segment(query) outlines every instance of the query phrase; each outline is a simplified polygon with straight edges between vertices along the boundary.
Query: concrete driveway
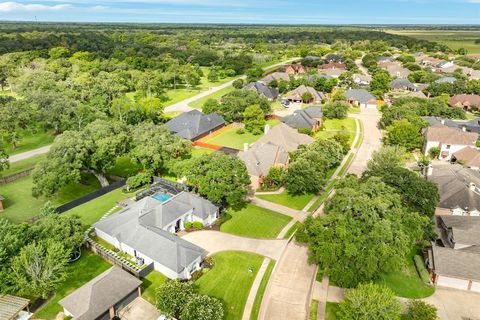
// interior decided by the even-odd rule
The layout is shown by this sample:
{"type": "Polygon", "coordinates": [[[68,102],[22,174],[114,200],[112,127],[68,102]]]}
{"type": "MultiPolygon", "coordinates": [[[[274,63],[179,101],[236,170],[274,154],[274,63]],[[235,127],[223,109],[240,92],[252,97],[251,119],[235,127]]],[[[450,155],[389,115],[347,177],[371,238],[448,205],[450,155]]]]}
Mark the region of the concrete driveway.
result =
{"type": "Polygon", "coordinates": [[[301,246],[292,241],[288,245],[286,250],[281,260],[277,262],[276,268],[272,274],[263,298],[258,319],[264,320],[278,319],[293,320],[305,320],[307,317],[307,313],[310,301],[310,291],[315,277],[316,265],[309,265],[307,261],[308,255],[306,246],[301,246]]]}
{"type": "Polygon", "coordinates": [[[352,163],[347,172],[352,174],[361,175],[366,168],[368,160],[370,159],[373,152],[381,148],[382,133],[378,127],[378,123],[380,118],[380,112],[375,108],[369,108],[367,109],[362,109],[360,114],[353,114],[352,117],[359,119],[363,125],[363,140],[352,163]]]}
{"type": "Polygon", "coordinates": [[[250,238],[237,236],[217,231],[197,231],[184,235],[182,238],[203,248],[207,251],[209,255],[219,252],[226,251],[242,251],[254,253],[276,260],[279,260],[289,240],[267,240],[250,238]]]}
{"type": "Polygon", "coordinates": [[[160,316],[160,314],[156,308],[156,307],[151,304],[147,301],[141,297],[138,297],[123,309],[119,313],[120,318],[123,320],[134,320],[138,319],[147,320],[157,320],[160,316]]]}
{"type": "Polygon", "coordinates": [[[432,296],[422,300],[432,304],[437,307],[439,319],[444,320],[480,320],[480,293],[471,292],[444,288],[437,288],[435,292],[432,296]]]}

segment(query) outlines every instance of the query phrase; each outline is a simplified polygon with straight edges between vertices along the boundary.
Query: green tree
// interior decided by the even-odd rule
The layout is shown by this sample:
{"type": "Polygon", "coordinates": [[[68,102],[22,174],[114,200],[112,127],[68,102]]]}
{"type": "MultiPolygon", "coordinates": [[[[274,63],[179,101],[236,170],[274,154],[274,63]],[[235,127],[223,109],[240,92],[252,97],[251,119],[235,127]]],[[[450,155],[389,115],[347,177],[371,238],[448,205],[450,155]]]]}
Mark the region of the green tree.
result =
{"type": "Polygon", "coordinates": [[[244,85],[244,83],[243,79],[235,79],[237,80],[233,81],[232,86],[236,89],[242,89],[244,85]]]}
{"type": "Polygon", "coordinates": [[[391,125],[387,127],[387,132],[386,136],[385,141],[388,145],[393,145],[402,147],[409,151],[416,149],[421,147],[423,143],[423,138],[420,132],[420,128],[414,124],[410,123],[407,119],[403,119],[398,121],[394,121],[391,125]]]}
{"type": "Polygon", "coordinates": [[[4,149],[3,145],[0,140],[0,172],[9,168],[9,157],[5,150],[4,149]]]}
{"type": "Polygon", "coordinates": [[[224,319],[224,311],[222,303],[218,299],[204,295],[195,294],[189,299],[183,308],[180,318],[182,320],[220,320],[224,319]]]}
{"type": "Polygon", "coordinates": [[[177,169],[178,175],[186,178],[186,184],[190,186],[195,187],[198,193],[206,197],[211,201],[218,204],[236,206],[240,206],[244,204],[249,190],[250,180],[247,170],[244,163],[240,159],[220,153],[212,153],[203,155],[197,158],[193,158],[182,163],[177,169]]]}
{"type": "Polygon", "coordinates": [[[23,247],[17,256],[12,260],[11,271],[11,275],[13,286],[18,293],[28,296],[39,296],[43,298],[47,298],[48,294],[54,291],[62,281],[66,280],[66,266],[68,262],[70,253],[61,243],[50,240],[39,242],[34,242],[23,247]]]}
{"type": "Polygon", "coordinates": [[[433,159],[435,159],[439,157],[440,153],[440,148],[438,147],[433,147],[428,150],[429,156],[433,159]]]}
{"type": "Polygon", "coordinates": [[[65,251],[70,254],[81,246],[84,242],[84,227],[79,217],[77,216],[66,216],[55,214],[51,214],[40,219],[34,224],[29,229],[30,238],[35,241],[39,242],[48,240],[52,240],[63,245],[65,251]]]}
{"type": "Polygon", "coordinates": [[[285,177],[286,189],[293,194],[300,194],[315,193],[319,192],[324,185],[328,166],[328,162],[322,154],[314,150],[306,150],[300,154],[297,158],[290,163],[285,177]]]}
{"type": "Polygon", "coordinates": [[[402,306],[391,290],[385,287],[370,283],[366,284],[360,284],[357,288],[347,291],[343,300],[339,305],[339,309],[337,313],[337,318],[341,320],[373,320],[399,320],[401,316],[402,306]]]}
{"type": "Polygon", "coordinates": [[[397,146],[383,146],[381,149],[373,152],[372,157],[367,163],[367,169],[365,173],[364,172],[364,177],[375,176],[381,176],[397,167],[400,167],[404,165],[406,156],[405,151],[401,148],[397,146]]]}
{"type": "Polygon", "coordinates": [[[349,104],[343,101],[336,101],[331,103],[327,103],[323,108],[323,113],[326,118],[331,119],[344,119],[347,117],[350,106],[349,104]]]}
{"type": "Polygon", "coordinates": [[[390,89],[391,75],[390,77],[389,73],[384,70],[380,70],[373,75],[372,80],[370,83],[370,90],[373,92],[377,92],[381,94],[382,95],[389,91],[390,89]]]}
{"type": "Polygon", "coordinates": [[[309,92],[304,92],[302,95],[302,99],[303,103],[310,103],[312,101],[313,97],[313,95],[309,92]]]}
{"type": "Polygon", "coordinates": [[[243,121],[245,125],[245,129],[255,135],[258,135],[262,133],[266,122],[265,117],[261,108],[257,105],[253,105],[246,108],[243,114],[243,121]]]}
{"type": "Polygon", "coordinates": [[[156,295],[156,307],[164,314],[170,317],[173,317],[178,319],[189,300],[191,300],[195,293],[195,291],[191,282],[182,282],[176,279],[164,282],[161,286],[157,288],[156,295]]]}
{"type": "Polygon", "coordinates": [[[437,320],[437,309],[432,305],[420,300],[413,300],[409,302],[407,312],[405,318],[409,320],[437,320]]]}
{"type": "Polygon", "coordinates": [[[274,166],[269,169],[268,175],[265,178],[262,185],[268,188],[277,188],[283,185],[285,177],[285,171],[282,167],[278,167],[274,166]]]}

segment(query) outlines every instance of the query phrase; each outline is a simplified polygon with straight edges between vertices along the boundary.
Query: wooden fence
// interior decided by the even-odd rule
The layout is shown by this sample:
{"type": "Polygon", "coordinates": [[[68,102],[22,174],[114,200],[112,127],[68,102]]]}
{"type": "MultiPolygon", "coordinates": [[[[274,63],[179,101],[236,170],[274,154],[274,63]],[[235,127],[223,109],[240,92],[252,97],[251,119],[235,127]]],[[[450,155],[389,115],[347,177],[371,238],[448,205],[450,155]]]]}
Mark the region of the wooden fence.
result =
{"type": "Polygon", "coordinates": [[[0,177],[0,185],[7,184],[15,181],[21,178],[31,175],[31,174],[34,169],[35,168],[31,168],[23,171],[12,174],[4,177],[0,177]]]}

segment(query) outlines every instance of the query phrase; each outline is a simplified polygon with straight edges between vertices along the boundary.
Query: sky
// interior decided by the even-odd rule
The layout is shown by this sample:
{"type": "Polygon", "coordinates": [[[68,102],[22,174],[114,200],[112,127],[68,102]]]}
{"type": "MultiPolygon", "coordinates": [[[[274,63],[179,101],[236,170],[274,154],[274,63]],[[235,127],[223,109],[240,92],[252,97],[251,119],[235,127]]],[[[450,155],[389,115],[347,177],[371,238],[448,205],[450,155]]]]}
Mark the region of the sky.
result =
{"type": "Polygon", "coordinates": [[[0,0],[0,20],[27,21],[95,22],[185,23],[280,24],[480,24],[480,0],[315,0],[168,0],[105,0],[101,1],[85,0],[27,0],[5,1],[0,0]]]}

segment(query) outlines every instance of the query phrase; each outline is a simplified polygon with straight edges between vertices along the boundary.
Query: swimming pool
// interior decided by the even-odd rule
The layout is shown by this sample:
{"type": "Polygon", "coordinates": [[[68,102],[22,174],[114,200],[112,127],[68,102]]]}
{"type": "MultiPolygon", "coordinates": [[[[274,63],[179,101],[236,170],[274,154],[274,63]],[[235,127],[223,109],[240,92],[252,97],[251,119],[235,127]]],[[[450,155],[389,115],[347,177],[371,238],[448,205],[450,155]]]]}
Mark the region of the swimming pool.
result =
{"type": "Polygon", "coordinates": [[[172,198],[172,196],[168,194],[162,193],[158,193],[152,196],[152,197],[157,200],[161,202],[164,202],[171,198],[172,198]]]}

